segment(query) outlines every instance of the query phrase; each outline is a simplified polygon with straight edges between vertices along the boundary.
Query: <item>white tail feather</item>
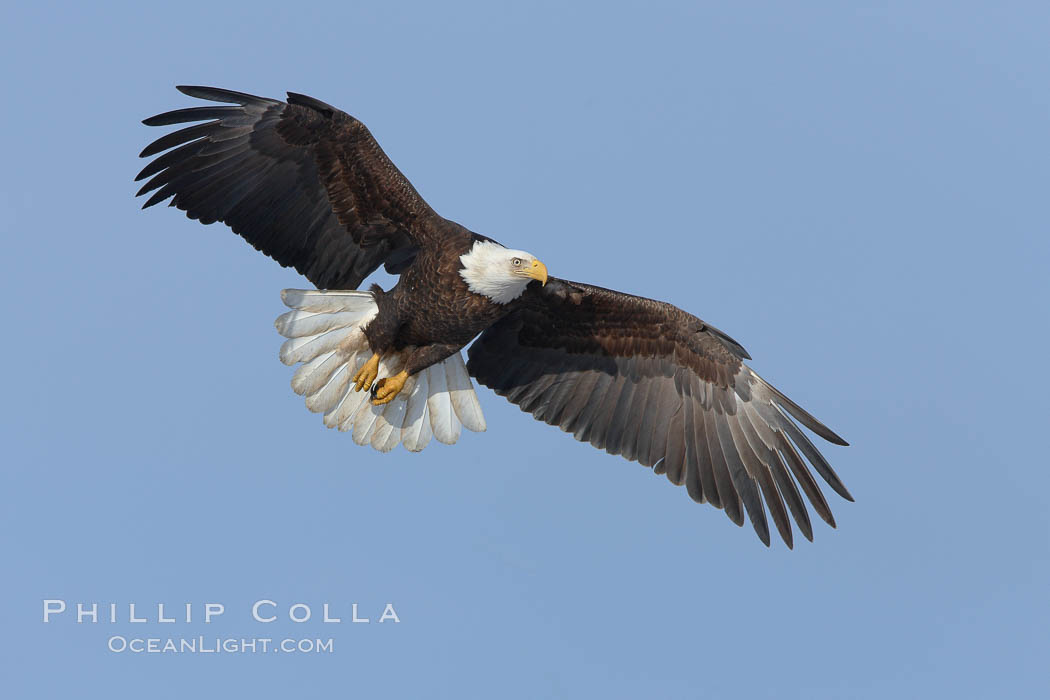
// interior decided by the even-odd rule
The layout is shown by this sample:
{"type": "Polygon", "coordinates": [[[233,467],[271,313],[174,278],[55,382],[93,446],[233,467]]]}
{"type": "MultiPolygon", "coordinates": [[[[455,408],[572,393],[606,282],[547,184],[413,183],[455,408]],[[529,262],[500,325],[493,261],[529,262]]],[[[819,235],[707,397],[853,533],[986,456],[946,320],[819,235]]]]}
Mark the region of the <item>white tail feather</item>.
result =
{"type": "Polygon", "coordinates": [[[320,390],[342,364],[346,361],[343,354],[336,351],[329,351],[301,365],[296,371],[291,380],[291,386],[294,392],[303,396],[308,396],[320,390]]]}
{"type": "Polygon", "coordinates": [[[306,398],[305,403],[308,409],[313,412],[324,413],[331,409],[343,396],[351,377],[348,367],[344,362],[334,373],[330,380],[319,390],[306,398]]]}
{"type": "Polygon", "coordinates": [[[346,341],[349,346],[354,339],[355,332],[363,337],[363,333],[357,328],[349,327],[335,329],[316,335],[291,338],[282,345],[279,356],[282,362],[287,365],[311,360],[324,353],[338,348],[346,341]]]}
{"type": "Polygon", "coordinates": [[[350,327],[361,321],[367,313],[361,312],[344,312],[324,313],[293,310],[277,318],[275,325],[279,333],[290,338],[314,335],[336,328],[350,327]]]}
{"type": "Polygon", "coordinates": [[[431,424],[435,438],[446,444],[454,444],[458,439],[460,432],[460,425],[451,402],[451,398],[448,390],[446,370],[442,364],[436,364],[427,368],[429,385],[428,406],[431,418],[431,424]]]}
{"type": "Polygon", "coordinates": [[[363,445],[370,444],[371,436],[374,430],[376,422],[381,412],[381,407],[374,406],[366,401],[360,408],[358,414],[355,415],[354,423],[352,429],[352,437],[355,443],[359,445],[363,445]]]}
{"type": "Polygon", "coordinates": [[[290,308],[304,311],[320,313],[358,312],[376,311],[376,307],[373,296],[370,292],[350,291],[330,291],[286,289],[281,294],[283,302],[290,308]]]}
{"type": "MultiPolygon", "coordinates": [[[[342,395],[331,408],[326,411],[323,416],[323,422],[326,427],[331,428],[339,428],[341,423],[350,416],[350,412],[356,409],[356,405],[352,400],[352,395],[356,393],[354,385],[348,382],[344,390],[342,395]]],[[[351,371],[356,372],[356,369],[353,369],[351,364],[351,371]]]]}
{"type": "Polygon", "coordinates": [[[396,398],[386,405],[382,415],[377,421],[377,427],[370,444],[376,449],[382,452],[387,452],[393,449],[401,440],[401,434],[406,412],[407,401],[396,398]]]}
{"type": "Polygon", "coordinates": [[[476,432],[482,432],[486,430],[486,425],[480,405],[460,353],[457,353],[444,362],[452,404],[458,418],[467,429],[476,432]]]}
{"type": "Polygon", "coordinates": [[[416,384],[409,397],[404,426],[402,430],[402,444],[410,451],[417,452],[422,450],[429,442],[433,434],[430,422],[427,399],[429,392],[428,374],[425,370],[416,375],[416,384]]]}
{"type": "MultiPolygon", "coordinates": [[[[280,359],[286,364],[303,363],[292,378],[292,390],[306,398],[306,405],[311,411],[323,413],[325,426],[351,433],[355,444],[368,444],[379,451],[388,452],[401,443],[410,451],[421,451],[435,436],[441,443],[452,444],[458,440],[462,427],[478,432],[486,429],[484,417],[461,354],[457,353],[409,378],[399,394],[386,405],[372,406],[369,391],[356,391],[351,379],[371,355],[363,330],[378,312],[372,293],[352,291],[283,290],[282,299],[292,310],[279,317],[274,324],[279,332],[288,339],[281,348],[280,359]]],[[[404,357],[397,353],[392,353],[380,359],[379,378],[394,376],[403,368],[404,357]]]]}

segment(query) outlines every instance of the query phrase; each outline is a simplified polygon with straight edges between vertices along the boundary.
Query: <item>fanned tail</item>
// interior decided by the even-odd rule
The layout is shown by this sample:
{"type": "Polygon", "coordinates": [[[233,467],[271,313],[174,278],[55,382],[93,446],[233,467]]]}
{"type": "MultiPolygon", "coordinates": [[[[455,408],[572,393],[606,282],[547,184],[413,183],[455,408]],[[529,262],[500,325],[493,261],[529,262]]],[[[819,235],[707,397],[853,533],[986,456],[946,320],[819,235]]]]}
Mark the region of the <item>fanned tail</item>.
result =
{"type": "MultiPolygon", "coordinates": [[[[292,309],[274,322],[278,332],[287,338],[280,351],[280,360],[287,365],[301,363],[291,381],[292,390],[303,396],[308,410],[324,414],[325,426],[350,433],[357,444],[367,444],[382,452],[388,452],[400,443],[413,452],[422,450],[433,437],[444,444],[455,444],[463,427],[478,433],[486,429],[485,419],[461,354],[457,352],[442,362],[431,366],[410,377],[399,394],[387,404],[372,406],[369,391],[355,391],[351,379],[372,354],[363,330],[378,312],[371,292],[299,290],[289,289],[282,292],[282,301],[292,309]]],[[[390,353],[380,359],[379,377],[393,376],[403,368],[404,357],[399,353],[390,353]]]]}

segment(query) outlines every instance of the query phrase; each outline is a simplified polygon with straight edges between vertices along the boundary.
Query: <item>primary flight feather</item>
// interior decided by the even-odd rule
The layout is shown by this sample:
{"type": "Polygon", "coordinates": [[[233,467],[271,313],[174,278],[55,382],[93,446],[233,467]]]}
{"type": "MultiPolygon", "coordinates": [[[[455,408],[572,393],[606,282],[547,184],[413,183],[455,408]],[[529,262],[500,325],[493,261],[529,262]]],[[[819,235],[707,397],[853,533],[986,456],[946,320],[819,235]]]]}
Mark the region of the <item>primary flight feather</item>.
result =
{"type": "Polygon", "coordinates": [[[350,432],[354,441],[386,452],[400,444],[415,452],[433,439],[452,444],[464,428],[482,432],[486,425],[470,376],[539,419],[599,448],[651,467],[685,489],[694,500],[718,506],[739,526],[747,515],[763,543],[770,544],[767,510],[786,545],[793,546],[791,518],[807,539],[813,538],[806,501],[832,527],[835,521],[810,467],[842,497],[853,500],[831,466],[795,422],[835,445],[848,443],[748,368],[744,348],[724,333],[673,305],[549,276],[545,265],[529,252],[507,248],[436,214],[392,163],[361,121],[314,98],[290,92],[286,102],[216,88],[179,86],[184,94],[224,105],[179,109],[143,120],[150,127],[197,123],[160,137],[141,152],[142,157],[156,156],[135,179],[149,179],[137,194],[150,195],[143,208],[165,201],[203,223],[223,222],[265,254],[303,274],[318,290],[285,290],[281,297],[291,310],[276,320],[277,330],[288,339],[280,350],[283,363],[301,363],[291,383],[327,426],[350,432]],[[380,266],[401,278],[391,290],[355,291],[380,266]],[[460,352],[474,338],[465,366],[460,352]]]}

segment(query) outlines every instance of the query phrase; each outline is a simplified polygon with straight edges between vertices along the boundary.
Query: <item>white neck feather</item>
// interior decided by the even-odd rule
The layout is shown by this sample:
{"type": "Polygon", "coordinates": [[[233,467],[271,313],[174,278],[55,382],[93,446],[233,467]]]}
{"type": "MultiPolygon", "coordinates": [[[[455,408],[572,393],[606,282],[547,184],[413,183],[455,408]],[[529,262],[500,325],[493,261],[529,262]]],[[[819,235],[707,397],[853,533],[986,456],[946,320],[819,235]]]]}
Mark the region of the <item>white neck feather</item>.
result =
{"type": "Polygon", "coordinates": [[[493,242],[477,241],[469,252],[459,257],[463,267],[460,274],[472,292],[483,295],[495,302],[501,304],[509,303],[521,295],[531,280],[527,277],[510,274],[509,261],[515,257],[519,257],[531,259],[531,255],[523,251],[511,250],[493,242]]]}

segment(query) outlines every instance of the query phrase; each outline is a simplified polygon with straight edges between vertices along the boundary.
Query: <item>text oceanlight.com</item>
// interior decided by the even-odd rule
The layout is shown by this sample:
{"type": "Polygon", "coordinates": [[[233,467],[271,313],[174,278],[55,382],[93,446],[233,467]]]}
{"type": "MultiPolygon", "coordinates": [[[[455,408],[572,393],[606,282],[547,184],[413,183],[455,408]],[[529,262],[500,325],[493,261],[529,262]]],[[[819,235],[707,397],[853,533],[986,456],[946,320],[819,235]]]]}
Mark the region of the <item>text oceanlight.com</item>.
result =
{"type": "Polygon", "coordinates": [[[302,638],[298,639],[287,638],[278,640],[271,638],[207,638],[203,636],[171,638],[130,638],[120,635],[110,637],[107,644],[109,651],[119,653],[127,652],[136,653],[280,653],[331,653],[335,650],[333,638],[319,639],[302,638]]]}

